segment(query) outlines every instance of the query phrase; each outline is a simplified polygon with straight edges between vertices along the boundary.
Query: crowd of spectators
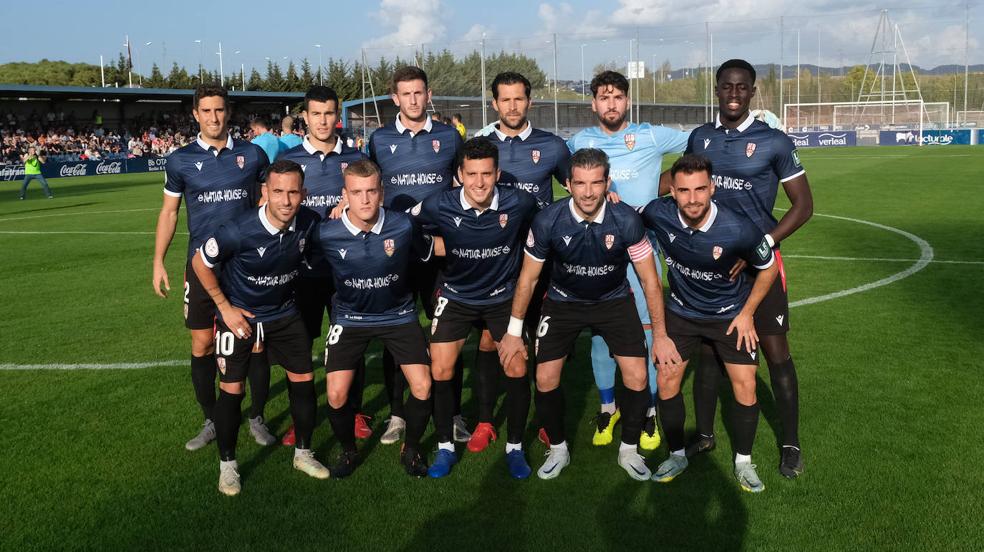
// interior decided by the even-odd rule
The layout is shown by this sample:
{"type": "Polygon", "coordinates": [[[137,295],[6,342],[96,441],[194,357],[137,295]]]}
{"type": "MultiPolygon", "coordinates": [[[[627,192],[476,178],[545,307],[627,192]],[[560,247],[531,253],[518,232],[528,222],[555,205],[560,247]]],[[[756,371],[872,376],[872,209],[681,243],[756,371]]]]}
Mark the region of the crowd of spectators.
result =
{"type": "MultiPolygon", "coordinates": [[[[49,162],[67,162],[83,160],[114,160],[150,156],[164,156],[195,139],[198,128],[191,114],[163,111],[137,115],[120,124],[105,124],[101,113],[97,110],[82,121],[72,113],[48,111],[42,114],[34,110],[28,115],[0,110],[0,164],[19,164],[29,147],[34,147],[49,162]]],[[[247,140],[251,139],[249,121],[258,114],[234,115],[229,127],[232,137],[247,140]]],[[[276,123],[275,128],[280,128],[280,114],[263,114],[276,123]]]]}

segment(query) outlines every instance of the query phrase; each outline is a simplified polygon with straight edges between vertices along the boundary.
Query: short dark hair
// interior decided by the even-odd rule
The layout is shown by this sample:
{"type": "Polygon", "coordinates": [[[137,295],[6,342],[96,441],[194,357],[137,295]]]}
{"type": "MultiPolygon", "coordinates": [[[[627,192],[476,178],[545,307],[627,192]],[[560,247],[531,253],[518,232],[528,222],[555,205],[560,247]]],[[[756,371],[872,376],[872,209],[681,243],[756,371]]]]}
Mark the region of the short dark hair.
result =
{"type": "Polygon", "coordinates": [[[610,163],[607,154],[602,150],[595,148],[584,148],[576,151],[572,156],[570,161],[571,167],[570,174],[573,175],[573,169],[576,167],[584,168],[603,167],[605,179],[608,178],[610,171],[610,163]]]}
{"type": "Polygon", "coordinates": [[[339,106],[339,99],[337,94],[333,88],[327,86],[315,85],[308,89],[303,101],[303,110],[307,112],[310,100],[311,101],[323,102],[334,101],[336,111],[339,106]]]}
{"type": "Polygon", "coordinates": [[[375,176],[379,177],[381,173],[377,165],[372,161],[368,159],[361,159],[347,165],[343,171],[343,176],[368,177],[375,176]]]}
{"type": "Polygon", "coordinates": [[[222,97],[226,107],[228,107],[229,102],[227,89],[223,86],[212,84],[203,84],[196,87],[193,98],[193,108],[197,109],[202,98],[215,96],[222,97]]]}
{"type": "Polygon", "coordinates": [[[756,72],[753,66],[748,62],[742,59],[731,59],[726,61],[716,70],[715,83],[719,82],[724,71],[730,69],[738,69],[747,71],[750,75],[753,86],[756,79],[756,72]]]}
{"type": "Polygon", "coordinates": [[[458,165],[461,166],[465,160],[469,160],[492,159],[495,167],[498,168],[499,156],[499,149],[490,141],[484,137],[475,137],[466,141],[460,151],[458,165]]]}
{"type": "Polygon", "coordinates": [[[681,172],[688,175],[700,172],[705,172],[709,177],[712,173],[712,165],[710,160],[705,156],[697,154],[685,154],[674,162],[670,169],[670,176],[674,177],[681,172]]]}
{"type": "Polygon", "coordinates": [[[615,71],[608,70],[600,73],[593,78],[590,84],[590,88],[593,96],[597,95],[598,90],[610,86],[615,88],[626,94],[629,94],[629,83],[625,76],[620,73],[615,71]]]}
{"type": "Polygon", "coordinates": [[[452,116],[452,120],[456,118],[457,119],[460,121],[464,120],[461,113],[454,113],[452,116]]]}
{"type": "Polygon", "coordinates": [[[266,117],[260,116],[256,116],[251,118],[249,122],[250,126],[258,126],[269,130],[271,128],[269,122],[266,117]]]}
{"type": "Polygon", "coordinates": [[[418,67],[412,66],[403,66],[395,70],[392,77],[392,88],[391,92],[395,95],[398,83],[416,80],[423,80],[426,89],[429,85],[427,74],[423,70],[418,67]]]}
{"type": "Polygon", "coordinates": [[[515,72],[503,72],[496,75],[491,85],[492,98],[498,100],[498,86],[522,83],[524,86],[525,93],[527,98],[530,98],[531,92],[531,83],[526,77],[519,73],[515,72]]]}
{"type": "Polygon", "coordinates": [[[303,188],[304,178],[304,172],[301,166],[292,160],[281,159],[276,161],[266,169],[263,181],[265,186],[270,174],[285,174],[296,173],[300,177],[302,186],[303,188]]]}

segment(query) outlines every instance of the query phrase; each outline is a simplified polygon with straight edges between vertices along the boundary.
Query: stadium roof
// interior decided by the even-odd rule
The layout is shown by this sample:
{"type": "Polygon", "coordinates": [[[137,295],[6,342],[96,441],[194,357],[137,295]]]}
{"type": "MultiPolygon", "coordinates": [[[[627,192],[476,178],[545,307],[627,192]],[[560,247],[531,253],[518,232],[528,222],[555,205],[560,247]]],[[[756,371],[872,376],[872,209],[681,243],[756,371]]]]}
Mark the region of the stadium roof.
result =
{"type": "MultiPolygon", "coordinates": [[[[114,99],[138,101],[143,100],[180,100],[191,99],[194,93],[194,89],[131,88],[27,85],[0,83],[0,98],[42,98],[65,99],[114,99]]],[[[233,100],[258,101],[276,101],[281,102],[300,101],[305,93],[297,92],[235,91],[231,91],[229,95],[233,100]]]]}

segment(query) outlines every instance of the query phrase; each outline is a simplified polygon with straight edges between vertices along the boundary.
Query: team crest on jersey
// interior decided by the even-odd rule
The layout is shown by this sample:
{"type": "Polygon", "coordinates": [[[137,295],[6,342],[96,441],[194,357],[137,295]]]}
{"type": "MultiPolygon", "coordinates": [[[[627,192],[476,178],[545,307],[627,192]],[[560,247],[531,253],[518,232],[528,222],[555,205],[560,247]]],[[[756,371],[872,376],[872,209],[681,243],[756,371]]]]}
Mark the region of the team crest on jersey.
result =
{"type": "Polygon", "coordinates": [[[210,257],[216,257],[219,252],[219,247],[217,242],[214,238],[210,238],[205,244],[205,253],[210,257]]]}
{"type": "Polygon", "coordinates": [[[238,167],[242,170],[245,166],[245,156],[239,154],[236,158],[236,163],[238,167]]]}
{"type": "Polygon", "coordinates": [[[636,142],[636,134],[630,133],[624,136],[625,145],[629,150],[633,150],[636,142]]]}
{"type": "Polygon", "coordinates": [[[499,215],[499,224],[501,228],[505,228],[508,222],[508,214],[504,213],[499,215]]]}
{"type": "Polygon", "coordinates": [[[217,357],[216,360],[216,364],[219,370],[222,374],[226,374],[226,359],[223,357],[217,357]]]}
{"type": "Polygon", "coordinates": [[[343,260],[345,259],[347,253],[347,249],[339,249],[336,251],[338,251],[340,255],[343,260]]]}
{"type": "Polygon", "coordinates": [[[707,149],[711,140],[709,138],[705,138],[703,141],[704,150],[705,149],[707,149]]]}
{"type": "Polygon", "coordinates": [[[615,239],[615,236],[611,234],[606,234],[605,237],[605,244],[607,249],[611,249],[613,247],[615,239]]]}
{"type": "Polygon", "coordinates": [[[534,164],[538,164],[539,161],[541,156],[541,152],[535,149],[531,151],[531,157],[534,164]]]}
{"type": "Polygon", "coordinates": [[[262,258],[266,250],[266,248],[264,247],[258,247],[257,250],[258,253],[261,258],[262,258]]]}
{"type": "Polygon", "coordinates": [[[384,242],[384,251],[387,256],[392,256],[395,251],[395,241],[392,239],[385,239],[384,242]]]}
{"type": "Polygon", "coordinates": [[[196,162],[195,165],[200,173],[200,170],[201,172],[203,166],[203,162],[196,162]]]}
{"type": "Polygon", "coordinates": [[[393,144],[389,146],[389,147],[391,151],[391,154],[395,154],[395,152],[398,146],[396,145],[398,144],[393,144]]]}
{"type": "Polygon", "coordinates": [[[535,243],[535,238],[531,228],[530,229],[527,236],[526,245],[531,248],[534,247],[535,243]]]}
{"type": "Polygon", "coordinates": [[[349,164],[346,162],[341,162],[340,165],[341,170],[344,171],[347,167],[349,164]]]}
{"type": "Polygon", "coordinates": [[[432,141],[432,147],[435,153],[438,153],[440,150],[441,144],[439,140],[435,139],[433,140],[432,141]]]}
{"type": "Polygon", "coordinates": [[[751,157],[754,153],[756,148],[756,144],[751,142],[746,145],[746,149],[745,151],[746,157],[751,157]]]}
{"type": "Polygon", "coordinates": [[[723,253],[723,248],[720,246],[714,246],[712,250],[712,256],[714,260],[718,260],[721,256],[723,253]]]}

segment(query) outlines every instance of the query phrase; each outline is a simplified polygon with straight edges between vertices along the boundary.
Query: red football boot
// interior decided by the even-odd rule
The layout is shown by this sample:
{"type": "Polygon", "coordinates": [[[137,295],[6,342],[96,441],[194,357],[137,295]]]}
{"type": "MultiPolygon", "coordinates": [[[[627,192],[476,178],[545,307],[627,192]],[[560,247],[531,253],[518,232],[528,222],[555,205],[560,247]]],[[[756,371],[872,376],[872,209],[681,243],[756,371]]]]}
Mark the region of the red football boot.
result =
{"type": "Polygon", "coordinates": [[[367,423],[372,417],[359,413],[355,414],[354,434],[357,439],[366,439],[372,436],[373,432],[367,423]]]}
{"type": "Polygon", "coordinates": [[[548,436],[544,428],[542,427],[541,427],[538,432],[538,437],[539,441],[540,441],[547,446],[550,446],[550,444],[548,436]]]}
{"type": "Polygon", "coordinates": [[[483,422],[478,424],[472,433],[467,445],[468,450],[475,453],[481,452],[488,447],[490,441],[496,441],[497,435],[491,423],[483,422]]]}
{"type": "Polygon", "coordinates": [[[296,441],[295,432],[293,423],[280,441],[283,446],[291,447],[296,445],[296,441]]]}

